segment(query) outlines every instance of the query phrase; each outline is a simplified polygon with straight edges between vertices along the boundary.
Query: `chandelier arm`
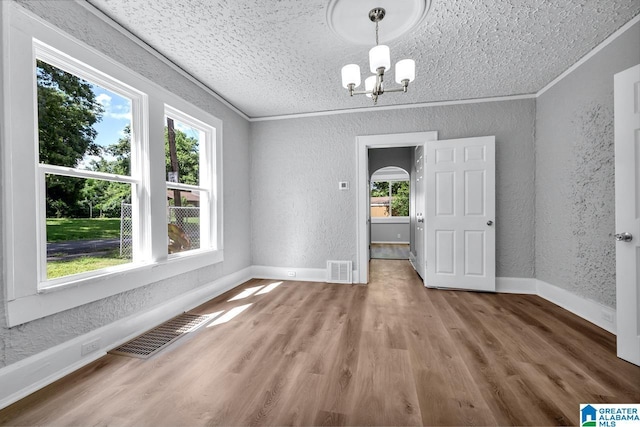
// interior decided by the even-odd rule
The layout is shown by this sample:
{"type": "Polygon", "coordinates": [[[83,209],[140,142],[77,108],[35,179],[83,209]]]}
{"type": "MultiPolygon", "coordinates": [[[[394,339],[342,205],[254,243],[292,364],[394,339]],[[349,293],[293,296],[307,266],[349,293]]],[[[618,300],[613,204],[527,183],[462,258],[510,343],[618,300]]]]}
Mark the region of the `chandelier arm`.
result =
{"type": "Polygon", "coordinates": [[[398,87],[390,89],[385,89],[385,93],[396,92],[407,92],[406,87],[402,86],[404,87],[398,87]]]}
{"type": "Polygon", "coordinates": [[[402,92],[406,93],[408,89],[409,81],[409,80],[404,79],[406,80],[402,80],[402,87],[399,87],[390,89],[386,89],[385,92],[402,92]]]}

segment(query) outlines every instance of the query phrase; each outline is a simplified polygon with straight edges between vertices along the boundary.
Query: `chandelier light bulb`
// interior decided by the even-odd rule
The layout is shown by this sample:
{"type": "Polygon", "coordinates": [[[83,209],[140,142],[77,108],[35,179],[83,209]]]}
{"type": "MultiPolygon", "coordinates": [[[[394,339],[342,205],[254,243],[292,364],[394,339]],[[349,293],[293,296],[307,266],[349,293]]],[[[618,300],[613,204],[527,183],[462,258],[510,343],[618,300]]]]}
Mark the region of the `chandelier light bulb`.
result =
{"type": "Polygon", "coordinates": [[[377,73],[377,69],[383,67],[385,72],[390,68],[390,50],[388,46],[384,45],[378,45],[369,50],[370,69],[372,73],[377,73]]]}
{"type": "Polygon", "coordinates": [[[349,64],[342,67],[342,85],[344,88],[348,88],[349,84],[353,84],[354,88],[359,86],[361,84],[360,67],[356,64],[349,64]]]}
{"type": "MultiPolygon", "coordinates": [[[[376,83],[376,76],[369,76],[365,81],[365,91],[369,92],[373,91],[374,88],[376,83]]],[[[368,97],[372,97],[371,93],[367,93],[366,96],[368,97]]]]}
{"type": "Polygon", "coordinates": [[[407,80],[411,83],[415,78],[415,61],[411,59],[404,59],[397,62],[395,68],[395,79],[396,83],[402,84],[403,80],[407,80]]]}

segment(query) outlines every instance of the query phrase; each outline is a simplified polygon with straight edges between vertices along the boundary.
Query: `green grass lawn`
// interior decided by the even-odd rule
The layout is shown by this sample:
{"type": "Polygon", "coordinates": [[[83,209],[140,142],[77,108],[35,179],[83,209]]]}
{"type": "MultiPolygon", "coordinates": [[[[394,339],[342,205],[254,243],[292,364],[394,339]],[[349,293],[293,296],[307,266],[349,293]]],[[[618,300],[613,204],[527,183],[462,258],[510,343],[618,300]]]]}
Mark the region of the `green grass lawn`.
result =
{"type": "Polygon", "coordinates": [[[105,257],[82,257],[70,260],[60,261],[47,261],[47,279],[53,279],[59,277],[91,271],[122,264],[130,262],[130,260],[125,258],[121,258],[115,253],[105,257]]]}
{"type": "Polygon", "coordinates": [[[47,242],[54,242],[74,240],[95,239],[120,238],[120,218],[71,219],[67,218],[51,218],[46,220],[47,234],[47,242]]]}

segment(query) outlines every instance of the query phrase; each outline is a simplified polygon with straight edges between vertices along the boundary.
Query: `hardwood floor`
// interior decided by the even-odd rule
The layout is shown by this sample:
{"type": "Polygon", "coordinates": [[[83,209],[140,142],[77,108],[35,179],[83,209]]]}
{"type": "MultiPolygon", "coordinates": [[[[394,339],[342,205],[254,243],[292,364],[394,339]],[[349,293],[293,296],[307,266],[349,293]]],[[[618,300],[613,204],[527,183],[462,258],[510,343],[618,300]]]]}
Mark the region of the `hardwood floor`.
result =
{"type": "Polygon", "coordinates": [[[405,260],[409,259],[409,250],[410,252],[409,244],[393,244],[371,243],[370,247],[371,259],[392,259],[405,260]]]}
{"type": "Polygon", "coordinates": [[[285,282],[266,293],[270,280],[254,280],[193,310],[197,314],[222,312],[208,327],[202,327],[146,361],[110,354],[1,411],[0,425],[292,425],[578,425],[580,403],[640,402],[640,368],[616,358],[614,336],[539,297],[424,289],[407,261],[372,260],[369,286],[295,282],[285,282]],[[246,289],[249,297],[229,301],[246,289]]]}

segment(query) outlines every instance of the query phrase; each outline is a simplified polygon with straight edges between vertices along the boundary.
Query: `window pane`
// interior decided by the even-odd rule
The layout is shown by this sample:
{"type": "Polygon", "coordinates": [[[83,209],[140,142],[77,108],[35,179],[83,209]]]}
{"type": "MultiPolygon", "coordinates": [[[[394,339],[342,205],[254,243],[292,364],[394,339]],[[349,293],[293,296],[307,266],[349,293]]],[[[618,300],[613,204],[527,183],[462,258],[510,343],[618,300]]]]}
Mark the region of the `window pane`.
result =
{"type": "Polygon", "coordinates": [[[169,238],[168,249],[169,254],[200,248],[200,192],[168,189],[167,196],[168,240],[169,238]]]}
{"type": "Polygon", "coordinates": [[[167,117],[165,131],[165,156],[167,177],[167,181],[195,185],[199,185],[200,144],[202,136],[202,132],[177,120],[167,117]]]}
{"type": "Polygon", "coordinates": [[[93,179],[78,178],[47,174],[45,178],[46,182],[46,211],[47,279],[82,273],[131,262],[131,184],[127,184],[93,179]],[[70,200],[68,195],[75,195],[70,200]]]}
{"type": "Polygon", "coordinates": [[[391,203],[392,209],[392,216],[409,216],[409,181],[396,181],[392,183],[392,199],[391,203]]]}
{"type": "Polygon", "coordinates": [[[131,100],[42,61],[38,60],[36,68],[39,146],[39,162],[59,166],[103,171],[125,175],[130,175],[130,154],[131,100]]]}

